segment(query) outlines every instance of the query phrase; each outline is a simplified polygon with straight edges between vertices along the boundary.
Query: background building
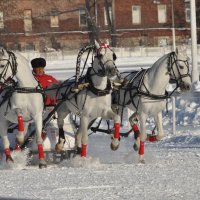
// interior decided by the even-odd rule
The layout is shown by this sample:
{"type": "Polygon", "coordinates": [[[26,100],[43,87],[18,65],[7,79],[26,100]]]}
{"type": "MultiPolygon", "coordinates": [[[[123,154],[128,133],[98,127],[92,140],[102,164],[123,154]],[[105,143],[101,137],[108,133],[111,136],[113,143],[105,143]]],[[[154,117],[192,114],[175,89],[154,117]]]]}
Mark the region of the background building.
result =
{"type": "MultiPolygon", "coordinates": [[[[0,44],[10,49],[17,50],[35,50],[44,51],[52,49],[73,49],[78,48],[84,44],[89,42],[93,39],[109,40],[113,46],[122,47],[153,46],[161,46],[172,45],[172,30],[175,29],[176,41],[177,44],[188,43],[190,39],[190,7],[188,0],[124,0],[126,1],[118,0],[54,0],[8,0],[6,1],[0,1],[0,44]]],[[[197,13],[198,27],[200,27],[200,16],[199,12],[200,4],[197,0],[197,13]]],[[[200,36],[197,40],[200,41],[200,36]]]]}

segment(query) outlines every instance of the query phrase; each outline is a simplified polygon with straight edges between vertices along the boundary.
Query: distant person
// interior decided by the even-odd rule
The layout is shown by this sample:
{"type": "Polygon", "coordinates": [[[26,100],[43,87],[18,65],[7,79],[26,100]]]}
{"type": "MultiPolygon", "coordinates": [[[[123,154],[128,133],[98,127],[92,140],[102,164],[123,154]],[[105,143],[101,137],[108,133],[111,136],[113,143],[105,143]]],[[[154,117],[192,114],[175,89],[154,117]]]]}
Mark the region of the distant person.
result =
{"type": "MultiPolygon", "coordinates": [[[[58,82],[53,76],[46,74],[44,69],[46,65],[46,60],[43,58],[36,58],[32,60],[31,59],[31,63],[33,70],[33,74],[34,76],[38,81],[44,89],[50,86],[54,83],[58,83],[58,82]]],[[[56,104],[56,100],[55,98],[51,99],[51,98],[47,96],[45,100],[45,106],[55,106],[56,104]]]]}

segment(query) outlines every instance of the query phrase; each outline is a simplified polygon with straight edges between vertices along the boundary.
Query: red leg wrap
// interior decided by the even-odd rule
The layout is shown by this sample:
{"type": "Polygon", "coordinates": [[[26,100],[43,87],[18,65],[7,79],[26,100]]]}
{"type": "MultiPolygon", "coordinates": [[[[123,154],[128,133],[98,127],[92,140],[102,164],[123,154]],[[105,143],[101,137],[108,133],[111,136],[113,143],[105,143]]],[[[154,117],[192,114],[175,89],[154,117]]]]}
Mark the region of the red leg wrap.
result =
{"type": "Polygon", "coordinates": [[[24,127],[23,118],[22,116],[18,116],[18,131],[24,132],[22,131],[24,131],[24,127]]]}
{"type": "Polygon", "coordinates": [[[86,144],[82,144],[81,153],[81,157],[86,157],[86,153],[87,145],[86,144]]]}
{"type": "Polygon", "coordinates": [[[140,144],[139,155],[144,155],[144,142],[140,141],[140,144]]]}
{"type": "Polygon", "coordinates": [[[44,158],[44,153],[42,144],[38,144],[38,149],[39,159],[44,158]]]}
{"type": "Polygon", "coordinates": [[[136,140],[139,136],[140,138],[140,132],[138,128],[137,124],[134,124],[132,128],[132,129],[134,132],[134,137],[136,140]]]}
{"type": "Polygon", "coordinates": [[[115,123],[114,126],[114,131],[115,129],[114,134],[114,138],[119,139],[120,137],[120,123],[115,123]]]}
{"type": "Polygon", "coordinates": [[[156,136],[155,135],[151,135],[150,137],[149,135],[149,141],[152,142],[156,142],[157,140],[156,136]]]}
{"type": "Polygon", "coordinates": [[[139,130],[137,124],[133,124],[133,127],[132,128],[134,132],[135,132],[139,130]]]}
{"type": "Polygon", "coordinates": [[[10,151],[10,150],[11,149],[7,148],[6,147],[5,152],[6,157],[10,157],[11,156],[10,151]]]}

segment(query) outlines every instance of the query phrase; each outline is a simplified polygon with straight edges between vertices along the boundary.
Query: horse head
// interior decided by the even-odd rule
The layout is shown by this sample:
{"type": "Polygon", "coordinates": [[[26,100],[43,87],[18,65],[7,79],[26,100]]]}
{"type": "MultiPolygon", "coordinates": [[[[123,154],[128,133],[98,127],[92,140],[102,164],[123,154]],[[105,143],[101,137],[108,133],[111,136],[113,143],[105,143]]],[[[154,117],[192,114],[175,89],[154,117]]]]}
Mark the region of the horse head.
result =
{"type": "Polygon", "coordinates": [[[189,67],[188,58],[186,52],[186,48],[182,48],[184,47],[177,49],[176,47],[176,51],[171,53],[169,59],[168,67],[168,71],[170,75],[170,82],[176,83],[177,85],[181,90],[182,91],[186,91],[190,90],[191,86],[191,76],[189,71],[189,67]]]}
{"type": "Polygon", "coordinates": [[[110,77],[116,75],[117,71],[117,69],[115,65],[115,61],[117,58],[115,53],[110,48],[109,44],[103,43],[99,44],[96,40],[95,43],[95,52],[94,63],[93,68],[96,73],[97,74],[101,76],[108,76],[110,77]]]}
{"type": "Polygon", "coordinates": [[[4,83],[13,78],[17,72],[17,67],[16,58],[14,54],[14,53],[11,52],[6,50],[5,49],[1,47],[0,50],[0,82],[3,83],[4,83]]]}

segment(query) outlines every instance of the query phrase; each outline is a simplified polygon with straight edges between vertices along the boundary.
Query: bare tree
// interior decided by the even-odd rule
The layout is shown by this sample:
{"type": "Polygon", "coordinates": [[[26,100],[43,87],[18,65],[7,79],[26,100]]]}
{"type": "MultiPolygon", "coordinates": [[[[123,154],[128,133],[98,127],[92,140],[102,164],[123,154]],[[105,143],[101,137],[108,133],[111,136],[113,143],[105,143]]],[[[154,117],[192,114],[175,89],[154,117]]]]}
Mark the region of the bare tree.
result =
{"type": "Polygon", "coordinates": [[[88,27],[89,37],[91,43],[94,43],[94,40],[99,40],[99,28],[97,24],[96,17],[96,1],[85,0],[86,10],[87,23],[88,27]]]}
{"type": "Polygon", "coordinates": [[[111,40],[111,44],[114,48],[116,46],[117,42],[116,34],[115,23],[115,17],[114,12],[115,0],[104,0],[106,15],[108,24],[109,32],[111,40]],[[112,9],[112,14],[110,17],[109,11],[109,7],[113,8],[112,9]],[[112,16],[112,20],[111,18],[112,16]]]}

